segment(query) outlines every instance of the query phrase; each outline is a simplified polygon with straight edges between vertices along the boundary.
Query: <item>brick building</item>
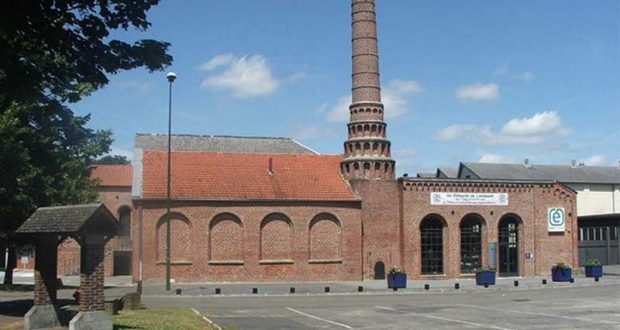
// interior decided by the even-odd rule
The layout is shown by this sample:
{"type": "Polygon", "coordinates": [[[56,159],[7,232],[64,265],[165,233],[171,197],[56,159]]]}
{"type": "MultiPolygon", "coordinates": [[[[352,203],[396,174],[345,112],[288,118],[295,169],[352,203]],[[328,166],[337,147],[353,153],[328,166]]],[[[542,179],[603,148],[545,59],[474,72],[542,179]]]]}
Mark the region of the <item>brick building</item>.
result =
{"type": "MultiPolygon", "coordinates": [[[[395,162],[391,157],[391,144],[388,139],[381,94],[374,0],[352,0],[352,103],[343,155],[322,155],[290,139],[176,135],[172,137],[171,213],[166,215],[166,135],[136,135],[131,192],[131,231],[132,273],[135,280],[164,282],[165,224],[171,222],[171,277],[180,282],[356,280],[384,277],[389,266],[401,266],[413,279],[422,277],[453,278],[471,275],[475,268],[482,266],[497,267],[500,276],[548,274],[556,262],[577,266],[577,229],[575,192],[563,184],[551,181],[487,180],[395,177],[395,162]]],[[[102,200],[114,211],[128,201],[127,190],[102,190],[102,200]]]]}

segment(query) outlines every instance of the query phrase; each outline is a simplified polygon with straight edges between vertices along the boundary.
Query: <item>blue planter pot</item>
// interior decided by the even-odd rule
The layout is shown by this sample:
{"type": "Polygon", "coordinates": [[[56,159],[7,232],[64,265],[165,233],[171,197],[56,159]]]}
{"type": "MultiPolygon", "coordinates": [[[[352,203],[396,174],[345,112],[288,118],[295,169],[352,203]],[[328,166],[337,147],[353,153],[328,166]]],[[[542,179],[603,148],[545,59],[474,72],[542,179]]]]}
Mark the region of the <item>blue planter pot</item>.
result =
{"type": "Polygon", "coordinates": [[[585,271],[586,277],[602,277],[603,275],[603,266],[601,265],[595,265],[591,266],[585,266],[585,271]]]}
{"type": "Polygon", "coordinates": [[[479,285],[495,285],[496,275],[495,271],[483,271],[481,272],[476,272],[476,284],[479,285]]]}
{"type": "Polygon", "coordinates": [[[572,269],[570,268],[553,268],[552,271],[552,281],[557,282],[569,282],[572,277],[572,269]]]}
{"type": "Polygon", "coordinates": [[[406,288],[407,284],[407,277],[406,273],[400,273],[402,274],[388,275],[387,279],[388,283],[388,288],[396,289],[401,288],[406,288]]]}

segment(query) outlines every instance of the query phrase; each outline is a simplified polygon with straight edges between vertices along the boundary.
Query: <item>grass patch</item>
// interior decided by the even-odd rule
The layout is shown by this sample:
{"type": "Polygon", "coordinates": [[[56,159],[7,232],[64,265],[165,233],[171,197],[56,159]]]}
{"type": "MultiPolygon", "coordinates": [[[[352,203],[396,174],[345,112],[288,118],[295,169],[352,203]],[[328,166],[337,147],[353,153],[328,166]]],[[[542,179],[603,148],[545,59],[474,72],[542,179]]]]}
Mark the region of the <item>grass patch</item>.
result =
{"type": "Polygon", "coordinates": [[[148,329],[169,330],[216,329],[191,311],[190,309],[170,308],[150,308],[148,309],[142,309],[134,311],[122,311],[117,315],[113,316],[114,325],[114,329],[148,329]]]}

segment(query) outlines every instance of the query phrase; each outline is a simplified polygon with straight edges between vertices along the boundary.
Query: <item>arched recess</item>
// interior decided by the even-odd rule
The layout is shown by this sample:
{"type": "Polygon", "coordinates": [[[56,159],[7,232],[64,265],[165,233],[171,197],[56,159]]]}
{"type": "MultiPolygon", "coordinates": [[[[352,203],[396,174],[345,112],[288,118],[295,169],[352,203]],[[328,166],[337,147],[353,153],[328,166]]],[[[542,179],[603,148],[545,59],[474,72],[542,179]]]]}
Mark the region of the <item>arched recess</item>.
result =
{"type": "Polygon", "coordinates": [[[313,218],[309,225],[309,232],[310,260],[340,260],[342,257],[341,251],[342,241],[341,225],[337,217],[328,213],[321,213],[313,218]]]}
{"type": "Polygon", "coordinates": [[[261,243],[260,248],[260,260],[290,260],[292,252],[293,234],[292,222],[287,216],[281,213],[271,213],[262,220],[260,227],[260,239],[261,243]]]}
{"type": "Polygon", "coordinates": [[[498,225],[498,271],[500,276],[518,276],[520,271],[519,266],[520,262],[519,258],[520,252],[520,240],[522,233],[523,221],[518,215],[511,213],[502,216],[498,225]]]}
{"type": "Polygon", "coordinates": [[[157,224],[157,238],[156,242],[157,250],[157,260],[162,261],[166,259],[166,224],[169,220],[171,226],[170,231],[170,257],[171,261],[191,261],[190,255],[191,241],[191,221],[184,215],[177,212],[171,212],[171,213],[160,218],[157,224]]]}
{"type": "Polygon", "coordinates": [[[421,221],[420,226],[421,248],[421,270],[422,274],[444,274],[444,230],[447,226],[445,219],[437,214],[429,214],[421,221]]]}
{"type": "Polygon", "coordinates": [[[485,231],[486,225],[484,218],[480,215],[476,213],[470,213],[461,219],[460,226],[460,243],[461,265],[461,273],[473,273],[478,268],[482,267],[482,249],[483,235],[485,231]]]}
{"type": "Polygon", "coordinates": [[[209,233],[208,238],[209,242],[208,246],[209,252],[209,261],[243,261],[243,223],[237,216],[231,213],[223,213],[215,216],[211,221],[209,227],[209,233]]]}
{"type": "Polygon", "coordinates": [[[118,216],[121,228],[121,229],[117,238],[117,245],[116,250],[132,250],[131,243],[131,208],[126,205],[122,205],[118,210],[118,216]]]}

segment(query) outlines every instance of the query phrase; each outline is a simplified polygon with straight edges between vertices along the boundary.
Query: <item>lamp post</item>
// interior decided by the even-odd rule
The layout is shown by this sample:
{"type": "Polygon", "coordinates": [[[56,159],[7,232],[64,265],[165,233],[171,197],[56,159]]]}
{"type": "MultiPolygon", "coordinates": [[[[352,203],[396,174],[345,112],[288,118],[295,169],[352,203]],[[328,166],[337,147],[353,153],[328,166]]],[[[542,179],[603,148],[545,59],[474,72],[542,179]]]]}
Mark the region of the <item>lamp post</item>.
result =
{"type": "Polygon", "coordinates": [[[177,77],[174,72],[169,72],[166,76],[169,83],[169,96],[168,131],[168,142],[167,165],[167,194],[166,205],[167,209],[166,214],[166,268],[165,272],[166,278],[166,291],[171,291],[171,221],[170,217],[171,205],[171,130],[172,108],[172,85],[177,77]]]}

